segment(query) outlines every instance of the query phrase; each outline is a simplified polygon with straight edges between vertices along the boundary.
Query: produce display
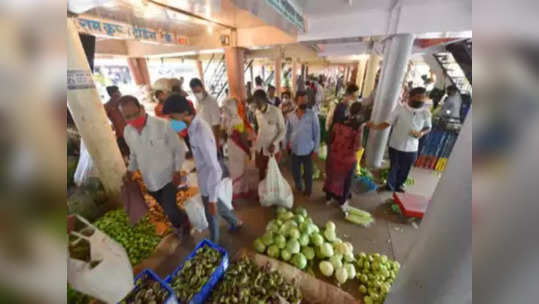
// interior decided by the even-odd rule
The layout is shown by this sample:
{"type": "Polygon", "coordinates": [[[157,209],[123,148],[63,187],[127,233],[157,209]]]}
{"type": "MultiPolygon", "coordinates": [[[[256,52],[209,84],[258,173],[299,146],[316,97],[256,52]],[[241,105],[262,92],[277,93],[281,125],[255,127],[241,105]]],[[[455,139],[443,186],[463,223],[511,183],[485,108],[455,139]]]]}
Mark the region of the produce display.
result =
{"type": "MultiPolygon", "coordinates": [[[[387,184],[387,178],[389,174],[389,168],[385,168],[387,169],[381,169],[379,172],[379,177],[381,180],[382,184],[387,184]]],[[[405,182],[405,185],[411,185],[415,184],[415,178],[408,176],[405,182]]]]}
{"type": "Polygon", "coordinates": [[[390,290],[392,283],[399,271],[400,265],[398,261],[392,261],[385,255],[381,255],[377,253],[367,255],[362,252],[357,257],[357,277],[361,283],[359,290],[364,296],[363,300],[365,304],[379,304],[383,303],[387,294],[390,290]]]}
{"type": "Polygon", "coordinates": [[[323,238],[319,233],[319,229],[308,216],[307,211],[301,207],[295,208],[295,214],[280,206],[277,210],[277,218],[269,222],[266,227],[266,231],[264,235],[254,241],[254,246],[258,253],[265,253],[271,257],[291,263],[300,269],[305,269],[310,262],[314,259],[315,253],[315,245],[317,246],[323,238]]]}
{"type": "MultiPolygon", "coordinates": [[[[383,302],[400,267],[398,262],[390,260],[387,256],[376,253],[369,255],[362,253],[356,256],[352,243],[341,240],[337,235],[335,222],[328,221],[325,226],[320,228],[309,218],[305,209],[300,207],[295,209],[294,213],[279,206],[277,210],[277,217],[268,223],[264,235],[254,241],[254,246],[257,252],[264,253],[273,258],[279,259],[293,265],[302,270],[316,265],[322,275],[328,278],[333,278],[336,285],[340,286],[350,280],[356,280],[360,285],[360,291],[364,296],[364,303],[369,304],[378,304],[383,302]]],[[[374,220],[368,212],[355,208],[351,208],[346,216],[346,220],[365,226],[369,225],[374,220]]]]}
{"type": "MultiPolygon", "coordinates": [[[[155,225],[156,233],[159,235],[163,235],[167,233],[172,226],[168,220],[162,208],[156,200],[149,194],[143,181],[140,171],[138,171],[133,174],[133,180],[137,182],[143,194],[145,200],[149,208],[148,217],[150,221],[155,225]]],[[[195,187],[189,187],[185,189],[177,192],[176,198],[176,202],[179,208],[183,210],[185,202],[199,193],[199,189],[195,187]]]]}
{"type": "Polygon", "coordinates": [[[189,302],[195,294],[199,293],[221,262],[221,254],[219,251],[207,246],[205,246],[198,249],[195,256],[191,259],[185,262],[182,269],[177,274],[172,277],[170,284],[175,293],[175,296],[183,303],[189,302]]]}
{"type": "Polygon", "coordinates": [[[161,237],[156,234],[154,225],[150,223],[147,216],[142,219],[136,224],[131,227],[127,213],[122,209],[116,209],[108,212],[94,223],[96,227],[105,233],[124,247],[132,265],[135,265],[150,256],[161,239],[161,237]]]}
{"type": "Polygon", "coordinates": [[[350,206],[347,212],[346,211],[345,219],[350,222],[360,225],[364,227],[369,227],[374,221],[374,219],[370,213],[357,208],[351,207],[350,206]]]}
{"type": "Polygon", "coordinates": [[[164,304],[167,299],[170,295],[170,292],[161,285],[160,282],[154,280],[146,274],[145,274],[135,282],[135,288],[118,304],[164,304]]]}
{"type": "Polygon", "coordinates": [[[223,303],[282,303],[281,298],[285,300],[285,303],[300,303],[302,299],[302,295],[299,289],[292,284],[288,282],[276,271],[270,271],[268,267],[258,267],[254,262],[247,258],[244,258],[232,264],[225,273],[224,277],[206,302],[214,304],[223,303]]]}

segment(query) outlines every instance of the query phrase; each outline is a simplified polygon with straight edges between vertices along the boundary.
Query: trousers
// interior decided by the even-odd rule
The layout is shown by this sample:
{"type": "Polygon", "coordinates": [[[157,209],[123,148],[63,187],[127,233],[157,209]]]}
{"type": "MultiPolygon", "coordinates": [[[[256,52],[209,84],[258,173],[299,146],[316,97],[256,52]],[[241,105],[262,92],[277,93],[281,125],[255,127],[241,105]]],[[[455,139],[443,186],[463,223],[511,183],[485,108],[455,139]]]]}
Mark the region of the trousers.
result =
{"type": "Polygon", "coordinates": [[[391,191],[394,191],[402,187],[406,180],[410,171],[412,166],[416,162],[418,151],[409,152],[405,152],[397,150],[393,148],[389,147],[390,169],[387,180],[387,184],[391,191]]]}
{"type": "Polygon", "coordinates": [[[296,189],[302,191],[304,190],[306,193],[311,194],[312,192],[313,167],[312,159],[310,154],[302,156],[291,154],[291,167],[292,173],[294,180],[296,189]],[[303,166],[303,174],[304,186],[302,183],[301,168],[303,166]]]}
{"type": "Polygon", "coordinates": [[[153,196],[162,208],[168,219],[172,224],[175,228],[179,229],[184,225],[188,223],[188,218],[184,211],[179,209],[176,203],[176,198],[177,188],[173,183],[169,183],[162,188],[156,191],[152,192],[149,191],[148,193],[153,196]]]}
{"type": "Polygon", "coordinates": [[[219,215],[223,217],[232,228],[237,227],[239,221],[233,211],[228,209],[220,199],[218,199],[217,204],[217,215],[211,215],[208,208],[209,202],[209,196],[201,196],[204,206],[205,210],[205,214],[208,222],[210,233],[210,240],[217,244],[219,241],[219,215]]]}

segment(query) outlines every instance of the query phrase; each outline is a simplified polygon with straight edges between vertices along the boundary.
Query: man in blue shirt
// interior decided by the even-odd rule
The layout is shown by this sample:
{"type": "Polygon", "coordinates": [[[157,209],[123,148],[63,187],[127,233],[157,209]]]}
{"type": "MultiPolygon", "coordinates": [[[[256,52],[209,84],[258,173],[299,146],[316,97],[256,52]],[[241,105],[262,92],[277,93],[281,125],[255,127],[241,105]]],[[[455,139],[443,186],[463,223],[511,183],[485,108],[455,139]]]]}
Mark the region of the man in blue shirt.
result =
{"type": "Polygon", "coordinates": [[[201,116],[195,114],[193,109],[185,98],[177,93],[167,98],[163,108],[163,113],[169,115],[173,124],[175,120],[185,122],[188,127],[188,133],[197,171],[198,182],[207,220],[208,220],[211,237],[211,242],[218,243],[219,239],[219,220],[217,213],[223,217],[229,224],[232,231],[239,229],[243,224],[232,211],[228,209],[218,197],[217,189],[222,179],[223,172],[217,158],[217,148],[212,128],[201,116]]]}
{"type": "Polygon", "coordinates": [[[312,184],[313,166],[312,157],[317,155],[320,143],[320,130],[318,117],[313,110],[309,108],[306,91],[298,91],[296,95],[297,110],[289,114],[287,118],[287,126],[286,141],[291,151],[292,172],[295,184],[296,191],[303,191],[306,197],[310,197],[312,190],[312,184]],[[305,185],[302,185],[301,176],[301,167],[303,164],[304,176],[303,176],[305,185]]]}

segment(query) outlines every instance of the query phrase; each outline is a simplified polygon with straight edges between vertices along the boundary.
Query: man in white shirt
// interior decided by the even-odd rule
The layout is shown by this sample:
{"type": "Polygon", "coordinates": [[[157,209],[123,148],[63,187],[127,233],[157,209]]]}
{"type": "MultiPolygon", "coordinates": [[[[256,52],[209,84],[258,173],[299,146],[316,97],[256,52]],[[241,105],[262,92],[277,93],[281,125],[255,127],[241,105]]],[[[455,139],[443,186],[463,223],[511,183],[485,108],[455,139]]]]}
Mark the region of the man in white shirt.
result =
{"type": "Polygon", "coordinates": [[[149,194],[153,196],[161,206],[178,235],[181,230],[185,235],[189,230],[187,216],[176,206],[176,198],[177,186],[182,182],[180,173],[187,149],[167,120],[147,115],[143,108],[135,97],[127,95],[119,99],[120,109],[127,123],[123,135],[130,150],[129,164],[126,178],[130,179],[135,171],[140,170],[149,194]]]}
{"type": "Polygon", "coordinates": [[[404,192],[403,186],[413,165],[417,159],[419,139],[429,132],[432,128],[430,111],[423,106],[427,97],[425,88],[420,87],[416,87],[409,92],[408,104],[397,106],[392,113],[390,122],[384,122],[377,124],[371,122],[367,123],[367,127],[377,130],[382,130],[393,125],[392,133],[389,141],[390,171],[387,180],[387,185],[381,188],[382,191],[389,191],[404,192]]]}
{"type": "Polygon", "coordinates": [[[170,116],[171,120],[183,121],[188,127],[188,133],[197,171],[198,182],[209,226],[212,242],[218,243],[219,239],[219,220],[217,212],[228,222],[232,230],[238,230],[243,224],[232,211],[228,209],[218,197],[217,191],[218,187],[221,182],[223,173],[217,157],[215,141],[210,127],[204,119],[200,116],[195,114],[185,97],[178,95],[171,95],[165,102],[163,112],[170,116]]]}
{"type": "Polygon", "coordinates": [[[197,78],[193,78],[190,82],[190,87],[197,100],[197,104],[196,108],[198,116],[208,123],[212,130],[214,135],[217,149],[219,152],[219,139],[220,117],[220,110],[218,104],[216,100],[213,96],[209,95],[205,89],[203,84],[201,80],[197,78]]]}
{"type": "Polygon", "coordinates": [[[279,155],[279,144],[284,138],[286,134],[286,128],[283,115],[280,109],[270,104],[265,92],[261,90],[258,90],[254,93],[253,98],[257,108],[256,113],[256,119],[258,127],[258,132],[254,147],[256,154],[255,162],[259,171],[260,180],[264,179],[266,175],[267,166],[270,156],[275,155],[278,159],[279,155]]]}

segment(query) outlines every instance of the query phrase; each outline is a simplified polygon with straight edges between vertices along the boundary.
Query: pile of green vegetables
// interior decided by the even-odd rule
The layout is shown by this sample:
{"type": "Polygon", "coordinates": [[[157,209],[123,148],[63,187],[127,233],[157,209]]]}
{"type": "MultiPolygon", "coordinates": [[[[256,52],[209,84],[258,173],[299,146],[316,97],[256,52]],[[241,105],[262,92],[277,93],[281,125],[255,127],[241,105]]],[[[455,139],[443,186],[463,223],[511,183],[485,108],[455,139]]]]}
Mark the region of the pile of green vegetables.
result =
{"type": "Polygon", "coordinates": [[[90,302],[91,298],[91,297],[71,288],[71,287],[68,283],[67,286],[67,303],[70,304],[86,304],[90,302]]]}
{"type": "Polygon", "coordinates": [[[268,223],[265,234],[254,241],[254,247],[260,253],[265,253],[271,257],[283,260],[293,265],[302,270],[311,266],[317,265],[323,275],[330,277],[334,275],[339,285],[345,282],[349,278],[355,277],[354,257],[352,244],[348,242],[344,242],[337,237],[335,223],[328,221],[323,231],[309,218],[306,210],[301,207],[295,208],[295,214],[281,207],[277,209],[277,218],[268,223]]]}
{"type": "MultiPolygon", "coordinates": [[[[295,209],[293,213],[279,206],[277,210],[277,217],[268,223],[265,234],[254,241],[254,246],[257,252],[265,253],[271,257],[285,261],[302,270],[317,265],[322,275],[335,279],[335,283],[339,286],[350,280],[356,279],[362,283],[360,290],[365,296],[365,304],[382,303],[400,266],[398,262],[389,260],[386,255],[381,256],[377,253],[370,255],[363,253],[355,256],[353,244],[346,242],[337,237],[335,223],[329,220],[324,227],[320,228],[309,218],[305,209],[300,207],[295,209]]],[[[372,220],[370,214],[354,207],[347,216],[349,221],[356,221],[362,224],[372,220]]]]}
{"type": "Polygon", "coordinates": [[[271,271],[265,267],[258,267],[254,262],[247,258],[244,258],[232,264],[226,272],[220,283],[212,293],[207,303],[217,304],[224,303],[282,303],[280,298],[286,300],[286,303],[300,303],[302,299],[301,291],[292,284],[288,282],[276,271],[271,271]]]}
{"type": "MultiPolygon", "coordinates": [[[[387,169],[381,169],[379,173],[379,178],[381,179],[381,183],[383,184],[387,184],[387,178],[389,174],[389,168],[385,168],[387,169]]],[[[415,178],[408,176],[405,182],[405,185],[409,186],[415,184],[415,178]]]]}
{"type": "Polygon", "coordinates": [[[357,277],[361,283],[359,290],[364,296],[363,300],[365,304],[379,304],[383,303],[387,294],[390,290],[392,283],[399,271],[400,267],[399,262],[390,260],[387,256],[376,253],[368,255],[362,252],[357,256],[357,277]]]}
{"type": "Polygon", "coordinates": [[[319,229],[308,216],[307,211],[300,207],[295,209],[295,214],[281,207],[277,208],[277,218],[269,222],[266,227],[266,231],[264,235],[254,241],[254,246],[257,252],[261,253],[265,253],[271,257],[280,259],[290,263],[301,269],[305,269],[309,261],[313,260],[315,256],[315,246],[323,242],[323,238],[319,231],[319,229]]]}
{"type": "Polygon", "coordinates": [[[145,275],[141,278],[140,278],[135,282],[136,286],[119,304],[164,304],[167,299],[170,295],[170,292],[161,286],[159,282],[155,281],[147,275],[145,275]]]}
{"type": "Polygon", "coordinates": [[[195,294],[199,293],[221,262],[221,253],[218,251],[208,246],[203,246],[196,251],[196,255],[191,259],[185,262],[182,269],[174,276],[173,276],[170,284],[175,293],[175,296],[183,303],[189,302],[195,294]]]}
{"type": "Polygon", "coordinates": [[[345,219],[350,222],[360,225],[364,227],[369,227],[374,221],[374,219],[370,213],[357,208],[351,207],[349,207],[347,212],[345,214],[345,219]]]}
{"type": "Polygon", "coordinates": [[[155,226],[145,217],[133,226],[131,226],[127,213],[122,209],[116,209],[108,212],[94,223],[96,227],[105,233],[124,247],[132,265],[135,265],[150,256],[162,238],[155,233],[155,226]]]}

